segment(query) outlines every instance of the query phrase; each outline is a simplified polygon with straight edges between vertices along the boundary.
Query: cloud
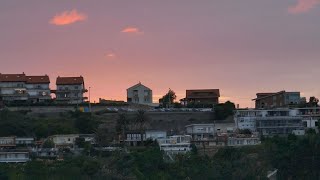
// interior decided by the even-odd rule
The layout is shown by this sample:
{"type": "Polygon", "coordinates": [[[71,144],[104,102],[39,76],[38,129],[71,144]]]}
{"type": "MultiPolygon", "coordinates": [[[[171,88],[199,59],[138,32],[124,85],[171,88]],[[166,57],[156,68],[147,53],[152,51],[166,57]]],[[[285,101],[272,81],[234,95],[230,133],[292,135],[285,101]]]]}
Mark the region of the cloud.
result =
{"type": "Polygon", "coordinates": [[[127,27],[125,28],[120,32],[125,33],[139,34],[143,34],[144,33],[137,28],[135,27],[127,27]]]}
{"type": "Polygon", "coordinates": [[[317,5],[320,4],[320,0],[298,0],[297,4],[293,6],[291,6],[288,8],[288,12],[293,14],[297,14],[307,12],[313,8],[317,5]]]}
{"type": "Polygon", "coordinates": [[[113,58],[117,56],[113,53],[108,53],[105,55],[109,58],[113,58]]]}
{"type": "Polygon", "coordinates": [[[87,15],[82,13],[80,13],[76,10],[75,9],[70,11],[65,11],[61,13],[56,15],[51,19],[49,23],[52,24],[60,26],[67,25],[75,23],[79,21],[83,21],[87,19],[87,15]]]}

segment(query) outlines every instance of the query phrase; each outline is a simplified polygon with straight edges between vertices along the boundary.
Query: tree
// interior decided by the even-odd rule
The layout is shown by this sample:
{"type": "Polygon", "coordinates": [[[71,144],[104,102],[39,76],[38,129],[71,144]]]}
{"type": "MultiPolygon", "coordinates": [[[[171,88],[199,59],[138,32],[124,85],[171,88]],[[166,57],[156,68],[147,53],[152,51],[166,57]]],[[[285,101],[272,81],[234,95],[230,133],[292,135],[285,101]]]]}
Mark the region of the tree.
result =
{"type": "MultiPolygon", "coordinates": [[[[123,144],[124,143],[125,137],[125,133],[128,128],[129,120],[128,122],[127,115],[124,113],[120,113],[119,115],[118,113],[118,117],[116,126],[116,130],[119,136],[120,133],[123,140],[123,144]]],[[[120,139],[119,140],[120,142],[120,139]]]]}
{"type": "Polygon", "coordinates": [[[239,132],[239,134],[244,134],[251,135],[252,133],[250,129],[240,129],[239,132]]]}
{"type": "Polygon", "coordinates": [[[163,106],[164,107],[168,107],[173,104],[175,99],[176,99],[176,95],[174,91],[170,89],[169,90],[160,100],[163,106]]]}
{"type": "Polygon", "coordinates": [[[44,148],[54,148],[54,143],[51,139],[47,139],[42,146],[44,148]]]}
{"type": "Polygon", "coordinates": [[[108,144],[110,140],[110,136],[108,132],[108,129],[102,128],[98,128],[94,131],[95,141],[100,148],[107,145],[108,144]]]}
{"type": "Polygon", "coordinates": [[[136,122],[135,120],[136,126],[137,126],[139,131],[140,131],[141,144],[143,145],[144,144],[143,140],[144,141],[143,137],[146,124],[148,123],[149,119],[146,115],[144,110],[138,110],[136,116],[136,122]]]}
{"type": "Polygon", "coordinates": [[[78,129],[79,133],[84,133],[84,134],[88,133],[92,133],[98,126],[98,122],[90,115],[92,114],[82,113],[80,111],[80,114],[75,114],[75,127],[78,129]]]}
{"type": "Polygon", "coordinates": [[[319,99],[313,96],[309,98],[309,104],[308,102],[309,107],[318,107],[319,99]]]}
{"type": "Polygon", "coordinates": [[[233,115],[235,108],[235,104],[229,101],[227,101],[227,102],[219,104],[214,106],[214,110],[216,119],[223,120],[227,118],[229,116],[233,115]]]}
{"type": "Polygon", "coordinates": [[[80,138],[76,138],[75,141],[75,145],[76,145],[80,148],[84,148],[85,144],[85,139],[82,137],[78,137],[80,138]]]}

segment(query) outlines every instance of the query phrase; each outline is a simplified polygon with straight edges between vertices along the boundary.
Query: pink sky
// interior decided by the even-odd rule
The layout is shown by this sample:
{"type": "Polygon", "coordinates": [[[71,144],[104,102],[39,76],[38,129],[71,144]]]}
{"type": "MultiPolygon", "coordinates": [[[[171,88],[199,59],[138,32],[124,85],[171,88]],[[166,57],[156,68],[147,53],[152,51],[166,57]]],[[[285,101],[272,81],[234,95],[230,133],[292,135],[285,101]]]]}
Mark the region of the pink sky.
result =
{"type": "Polygon", "coordinates": [[[126,100],[126,89],[140,81],[153,90],[155,103],[170,87],[177,93],[178,99],[184,97],[186,89],[219,88],[221,93],[221,101],[231,100],[242,107],[253,107],[252,100],[257,92],[264,92],[285,90],[290,91],[301,91],[303,96],[320,96],[318,81],[320,61],[320,27],[319,20],[320,0],[270,0],[266,1],[246,0],[239,1],[229,0],[210,0],[196,1],[192,0],[160,1],[138,0],[134,1],[84,0],[58,2],[46,0],[39,1],[33,0],[25,1],[12,0],[0,2],[0,73],[26,73],[32,75],[50,74],[53,88],[56,76],[84,76],[87,87],[91,86],[93,100],[100,98],[126,100]]]}

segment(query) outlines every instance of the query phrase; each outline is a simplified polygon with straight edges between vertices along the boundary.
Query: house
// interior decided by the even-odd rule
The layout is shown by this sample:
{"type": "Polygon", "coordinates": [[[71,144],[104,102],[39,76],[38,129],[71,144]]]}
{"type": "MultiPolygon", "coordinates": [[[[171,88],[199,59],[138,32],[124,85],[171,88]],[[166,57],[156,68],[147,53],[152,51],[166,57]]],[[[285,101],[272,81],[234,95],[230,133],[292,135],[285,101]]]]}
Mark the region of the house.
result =
{"type": "Polygon", "coordinates": [[[47,75],[41,76],[27,76],[23,73],[24,74],[0,74],[0,97],[1,95],[3,101],[6,102],[29,102],[34,103],[39,102],[43,102],[47,101],[51,99],[49,86],[50,82],[49,78],[47,75]]]}
{"type": "Polygon", "coordinates": [[[146,130],[146,139],[156,140],[158,139],[165,138],[167,137],[167,133],[166,131],[156,130],[146,130]]]}
{"type": "Polygon", "coordinates": [[[25,151],[0,151],[0,163],[24,163],[31,160],[30,159],[29,152],[25,151]]]}
{"type": "MultiPolygon", "coordinates": [[[[141,145],[141,133],[138,131],[128,131],[130,132],[126,132],[126,136],[125,143],[130,146],[136,146],[141,145]]],[[[145,131],[142,136],[144,142],[146,140],[146,136],[145,131]]]]}
{"type": "Polygon", "coordinates": [[[79,134],[79,138],[83,138],[84,140],[84,142],[89,142],[91,144],[95,144],[95,135],[93,134],[79,134]]]}
{"type": "Polygon", "coordinates": [[[35,144],[35,139],[31,137],[17,137],[15,141],[16,143],[16,145],[25,146],[34,146],[35,144]]]}
{"type": "Polygon", "coordinates": [[[77,134],[67,134],[63,135],[59,134],[61,135],[54,135],[47,138],[51,140],[54,142],[56,148],[62,148],[67,147],[72,148],[74,147],[76,138],[79,138],[79,135],[77,134]]]}
{"type": "Polygon", "coordinates": [[[255,108],[258,109],[264,109],[275,108],[286,107],[297,106],[300,102],[301,101],[300,92],[294,92],[278,91],[280,92],[270,93],[257,93],[256,95],[257,97],[252,101],[255,101],[255,108]]]}
{"type": "Polygon", "coordinates": [[[28,99],[28,95],[26,85],[26,76],[23,72],[23,74],[0,74],[0,95],[2,99],[5,103],[10,102],[26,102],[28,99]]]}
{"type": "Polygon", "coordinates": [[[49,84],[50,84],[50,80],[48,75],[43,75],[45,76],[26,76],[26,82],[25,87],[26,85],[27,92],[29,96],[28,98],[29,102],[35,103],[40,102],[45,102],[51,100],[49,84]]]}
{"type": "Polygon", "coordinates": [[[167,154],[178,154],[182,153],[183,154],[187,152],[191,151],[191,136],[189,135],[173,135],[175,136],[170,136],[167,138],[161,139],[157,139],[160,149],[161,150],[165,152],[167,154]]]}
{"type": "Polygon", "coordinates": [[[139,82],[139,83],[127,89],[127,101],[128,103],[145,104],[152,104],[153,100],[152,90],[139,82]]]}
{"type": "Polygon", "coordinates": [[[0,137],[0,148],[14,148],[16,145],[16,138],[15,136],[11,136],[9,137],[0,137]]]}
{"type": "Polygon", "coordinates": [[[215,125],[213,124],[193,124],[185,126],[186,132],[186,134],[190,135],[192,139],[192,140],[196,140],[198,141],[212,139],[214,137],[215,131],[215,125]]]}
{"type": "Polygon", "coordinates": [[[47,158],[51,159],[55,159],[58,158],[59,154],[59,150],[56,148],[38,148],[40,149],[36,148],[38,149],[32,149],[32,154],[36,157],[41,159],[42,158],[47,159],[47,158]]]}
{"type": "Polygon", "coordinates": [[[256,145],[261,144],[260,138],[256,135],[252,134],[249,135],[245,134],[235,134],[237,135],[229,136],[228,139],[228,146],[241,146],[252,145],[256,145]]]}
{"type": "Polygon", "coordinates": [[[301,116],[298,116],[298,111],[294,109],[289,109],[284,109],[260,110],[245,109],[247,110],[237,110],[234,117],[235,123],[237,129],[249,129],[253,132],[259,132],[260,135],[268,136],[279,135],[287,135],[293,133],[298,131],[296,130],[304,130],[301,116]]]}
{"type": "Polygon", "coordinates": [[[61,76],[57,77],[56,83],[57,89],[54,91],[53,91],[56,95],[56,100],[58,103],[77,104],[83,103],[86,98],[85,96],[84,98],[84,93],[88,91],[85,88],[84,79],[82,76],[78,77],[59,77],[61,76]]]}
{"type": "Polygon", "coordinates": [[[186,90],[186,98],[180,100],[181,102],[184,106],[190,105],[207,106],[211,106],[219,103],[220,91],[219,89],[195,89],[191,90],[186,90]]]}

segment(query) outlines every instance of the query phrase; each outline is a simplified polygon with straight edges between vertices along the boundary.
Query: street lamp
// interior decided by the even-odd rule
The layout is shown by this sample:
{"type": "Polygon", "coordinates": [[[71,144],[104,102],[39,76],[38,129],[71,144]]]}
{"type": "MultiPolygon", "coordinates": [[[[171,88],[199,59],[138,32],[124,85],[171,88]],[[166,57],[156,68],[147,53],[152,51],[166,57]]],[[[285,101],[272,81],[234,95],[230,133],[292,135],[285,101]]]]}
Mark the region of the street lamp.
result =
{"type": "Polygon", "coordinates": [[[89,112],[91,112],[91,87],[89,87],[89,112]]]}

